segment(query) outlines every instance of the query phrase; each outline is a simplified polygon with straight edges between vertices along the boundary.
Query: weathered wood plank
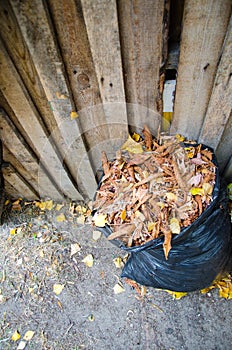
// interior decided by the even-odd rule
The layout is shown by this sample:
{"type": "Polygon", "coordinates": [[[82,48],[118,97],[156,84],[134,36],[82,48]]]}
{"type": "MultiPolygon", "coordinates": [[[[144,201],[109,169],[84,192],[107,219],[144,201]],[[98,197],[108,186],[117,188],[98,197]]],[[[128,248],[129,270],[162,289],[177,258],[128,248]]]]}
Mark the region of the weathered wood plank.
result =
{"type": "Polygon", "coordinates": [[[62,150],[62,154],[70,172],[77,183],[78,187],[85,197],[92,198],[96,190],[96,182],[82,138],[78,120],[71,120],[70,113],[74,108],[72,100],[69,96],[71,95],[65,77],[65,73],[63,63],[56,44],[54,37],[53,29],[46,10],[40,0],[19,2],[12,0],[12,6],[24,38],[33,61],[45,93],[46,98],[50,106],[62,137],[62,141],[59,145],[62,150]]]}
{"type": "Polygon", "coordinates": [[[173,121],[171,127],[171,133],[180,133],[191,139],[198,139],[209,100],[212,89],[218,62],[227,28],[231,10],[231,0],[204,0],[200,2],[192,0],[186,0],[183,17],[183,28],[182,32],[180,54],[177,83],[173,121]]]}
{"type": "Polygon", "coordinates": [[[17,191],[19,196],[24,198],[28,200],[34,200],[38,199],[38,197],[31,187],[30,184],[25,181],[26,180],[22,178],[10,164],[9,166],[3,169],[3,173],[4,177],[8,183],[12,186],[16,188],[17,191]]]}
{"type": "Polygon", "coordinates": [[[80,0],[63,0],[59,1],[53,0],[49,0],[48,3],[52,19],[55,26],[56,32],[65,66],[67,71],[72,93],[78,112],[84,138],[87,145],[94,169],[97,169],[101,163],[101,145],[103,141],[109,141],[109,132],[107,123],[102,106],[102,101],[99,92],[99,87],[95,71],[84,20],[80,0]]]}
{"type": "Polygon", "coordinates": [[[225,127],[224,131],[219,144],[216,150],[216,154],[220,170],[222,173],[225,168],[228,161],[232,155],[232,111],[225,127]]]}
{"type": "MultiPolygon", "coordinates": [[[[30,95],[33,101],[41,115],[43,115],[46,126],[49,133],[57,129],[57,123],[56,123],[48,103],[46,97],[43,87],[41,83],[34,64],[23,37],[17,20],[14,13],[11,5],[9,1],[0,1],[0,24],[1,22],[0,30],[1,36],[5,46],[21,77],[25,85],[30,92],[30,95]]],[[[56,136],[59,142],[59,132],[56,136]]],[[[41,32],[39,30],[37,34],[41,32]]],[[[33,38],[37,38],[37,35],[33,38]]]]}
{"type": "Polygon", "coordinates": [[[230,160],[229,160],[224,173],[223,175],[225,179],[229,182],[232,182],[232,156],[231,156],[230,160]]]}
{"type": "Polygon", "coordinates": [[[139,105],[139,107],[135,106],[128,106],[128,121],[130,125],[136,129],[142,129],[144,124],[147,124],[154,133],[160,120],[160,116],[156,114],[157,110],[157,102],[159,91],[158,87],[160,76],[160,69],[163,62],[162,56],[163,42],[163,25],[165,0],[148,0],[128,1],[118,0],[118,9],[123,62],[126,96],[127,102],[131,104],[139,105]]]}
{"type": "Polygon", "coordinates": [[[19,198],[20,196],[18,192],[9,182],[5,180],[5,184],[6,198],[15,199],[19,198]]]}
{"type": "Polygon", "coordinates": [[[77,199],[82,199],[82,197],[72,182],[64,168],[62,162],[56,153],[39,120],[38,113],[32,102],[30,97],[24,86],[22,81],[3,45],[0,40],[0,88],[4,96],[14,112],[19,122],[27,133],[29,140],[33,143],[40,161],[52,177],[64,194],[70,198],[77,199]]]}
{"type": "MultiPolygon", "coordinates": [[[[211,96],[199,138],[199,142],[204,143],[209,145],[216,150],[218,146],[227,122],[231,113],[232,107],[232,81],[231,77],[232,67],[231,55],[232,51],[232,18],[231,18],[227,33],[223,47],[219,65],[217,71],[211,96]]],[[[232,142],[231,147],[232,149],[232,142]]]]}
{"type": "Polygon", "coordinates": [[[32,185],[35,190],[39,194],[41,198],[45,198],[49,196],[56,200],[62,200],[63,198],[62,194],[58,191],[45,172],[39,167],[39,163],[35,156],[17,130],[9,118],[6,114],[3,109],[0,109],[0,136],[4,144],[3,152],[5,161],[9,162],[16,168],[18,173],[22,176],[32,185]]]}
{"type": "Polygon", "coordinates": [[[117,149],[120,144],[127,138],[127,117],[125,101],[124,83],[123,78],[118,25],[116,4],[116,0],[98,0],[94,1],[88,0],[81,0],[86,27],[92,55],[98,83],[102,102],[106,118],[107,125],[109,125],[109,134],[110,138],[108,148],[117,149]]]}

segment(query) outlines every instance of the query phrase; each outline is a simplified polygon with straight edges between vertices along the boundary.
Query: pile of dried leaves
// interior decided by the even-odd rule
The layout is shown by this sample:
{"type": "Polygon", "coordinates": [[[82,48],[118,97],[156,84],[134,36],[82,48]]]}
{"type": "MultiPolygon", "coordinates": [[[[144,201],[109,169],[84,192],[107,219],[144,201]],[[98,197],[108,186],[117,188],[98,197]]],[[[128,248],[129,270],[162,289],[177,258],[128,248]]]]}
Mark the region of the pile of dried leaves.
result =
{"type": "Polygon", "coordinates": [[[166,259],[171,248],[172,234],[179,234],[182,228],[188,226],[202,214],[212,200],[212,194],[215,181],[216,168],[212,161],[212,152],[192,142],[187,145],[182,142],[184,138],[179,135],[173,136],[161,135],[158,140],[153,138],[147,126],[145,126],[143,132],[143,138],[137,134],[131,136],[116,154],[116,160],[108,161],[106,153],[102,151],[102,163],[104,174],[93,205],[96,212],[93,218],[95,226],[104,227],[107,223],[113,232],[107,239],[111,240],[117,238],[124,242],[127,247],[138,246],[164,235],[164,251],[166,259]]]}

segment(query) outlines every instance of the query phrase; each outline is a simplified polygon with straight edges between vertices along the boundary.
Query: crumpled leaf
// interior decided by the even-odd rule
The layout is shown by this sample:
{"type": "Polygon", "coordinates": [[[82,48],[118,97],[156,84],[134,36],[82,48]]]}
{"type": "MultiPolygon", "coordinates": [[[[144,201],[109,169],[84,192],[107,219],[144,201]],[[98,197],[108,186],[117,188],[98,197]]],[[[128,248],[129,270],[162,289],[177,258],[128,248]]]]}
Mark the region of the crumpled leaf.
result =
{"type": "Polygon", "coordinates": [[[94,263],[94,258],[92,254],[89,254],[81,261],[84,262],[87,267],[92,267],[94,263]]]}
{"type": "Polygon", "coordinates": [[[177,195],[171,192],[167,192],[166,195],[167,200],[170,201],[176,202],[177,200],[177,195]]]}
{"type": "Polygon", "coordinates": [[[88,317],[88,320],[91,322],[93,322],[95,319],[94,315],[92,314],[91,313],[88,317]]]}
{"type": "Polygon", "coordinates": [[[32,339],[35,333],[35,332],[30,330],[26,332],[23,338],[24,340],[28,341],[32,339]]]}
{"type": "Polygon", "coordinates": [[[21,336],[18,330],[16,330],[13,334],[11,338],[13,342],[14,340],[15,342],[19,340],[21,337],[21,336]]]}
{"type": "Polygon", "coordinates": [[[62,284],[54,284],[53,287],[53,292],[57,295],[58,295],[63,291],[64,287],[64,285],[62,284]]]}
{"type": "Polygon", "coordinates": [[[80,244],[76,243],[72,243],[74,244],[71,244],[71,252],[70,257],[71,257],[81,250],[81,248],[80,244]]]}
{"type": "Polygon", "coordinates": [[[65,205],[61,204],[57,204],[55,208],[56,211],[62,210],[60,209],[65,205]]]}
{"type": "Polygon", "coordinates": [[[125,292],[125,290],[118,282],[114,287],[113,289],[115,294],[119,294],[125,292]]]}
{"type": "Polygon", "coordinates": [[[66,218],[64,214],[62,213],[56,217],[57,222],[62,222],[66,221],[66,218]]]}
{"type": "Polygon", "coordinates": [[[96,214],[98,215],[94,215],[93,219],[95,226],[102,227],[104,227],[107,222],[106,217],[108,216],[105,214],[96,214]]]}
{"type": "Polygon", "coordinates": [[[132,137],[134,141],[135,140],[137,143],[140,139],[140,135],[136,133],[133,133],[132,137]]]}
{"type": "Polygon", "coordinates": [[[213,190],[213,186],[211,184],[207,183],[203,183],[202,187],[205,195],[212,195],[213,190]]]}
{"type": "Polygon", "coordinates": [[[136,142],[137,141],[134,141],[132,137],[129,134],[127,141],[122,145],[121,149],[126,150],[131,153],[136,153],[134,154],[143,153],[143,148],[141,144],[136,142]]]}
{"type": "Polygon", "coordinates": [[[169,226],[172,233],[175,234],[179,234],[181,230],[179,222],[180,221],[176,218],[171,218],[169,226]]]}
{"type": "Polygon", "coordinates": [[[165,232],[163,247],[164,252],[165,256],[166,261],[168,258],[169,251],[171,250],[171,243],[172,235],[171,231],[167,231],[169,232],[165,232]]]}
{"type": "Polygon", "coordinates": [[[42,210],[44,211],[45,210],[51,210],[53,207],[53,202],[52,200],[49,200],[45,201],[39,201],[35,202],[36,207],[38,207],[42,210]]]}
{"type": "Polygon", "coordinates": [[[110,234],[107,238],[109,240],[115,239],[122,236],[128,236],[134,231],[136,226],[134,225],[136,224],[125,224],[120,226],[121,228],[118,230],[110,234]]]}

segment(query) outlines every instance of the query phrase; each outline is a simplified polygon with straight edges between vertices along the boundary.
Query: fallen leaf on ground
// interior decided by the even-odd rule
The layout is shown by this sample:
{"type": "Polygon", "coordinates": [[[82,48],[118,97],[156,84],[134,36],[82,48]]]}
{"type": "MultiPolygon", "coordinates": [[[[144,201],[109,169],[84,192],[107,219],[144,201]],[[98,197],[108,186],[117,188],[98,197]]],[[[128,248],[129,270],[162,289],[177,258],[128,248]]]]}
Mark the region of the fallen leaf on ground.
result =
{"type": "Polygon", "coordinates": [[[189,293],[185,292],[178,292],[167,290],[165,290],[166,292],[173,296],[173,298],[178,300],[187,295],[189,293]]]}
{"type": "Polygon", "coordinates": [[[117,268],[123,268],[124,267],[124,263],[121,257],[120,256],[114,259],[113,260],[114,263],[117,268]]]}
{"type": "Polygon", "coordinates": [[[27,344],[25,341],[20,341],[20,343],[18,345],[17,350],[24,350],[27,344]]]}
{"type": "Polygon", "coordinates": [[[77,220],[77,224],[82,225],[84,225],[85,221],[85,216],[84,215],[80,215],[79,217],[78,215],[76,222],[77,220]]]}
{"type": "Polygon", "coordinates": [[[125,290],[121,285],[117,283],[114,287],[113,289],[115,294],[119,294],[125,292],[125,290]]]}
{"type": "Polygon", "coordinates": [[[53,292],[57,295],[58,295],[63,291],[64,287],[64,285],[60,284],[54,284],[53,287],[53,292]]]}
{"type": "Polygon", "coordinates": [[[13,334],[11,338],[13,342],[14,340],[15,342],[19,340],[21,337],[21,336],[18,330],[16,330],[13,334]]]}
{"type": "Polygon", "coordinates": [[[169,227],[170,227],[171,232],[174,234],[179,234],[181,230],[179,222],[180,221],[176,218],[171,218],[169,227]]]}
{"type": "Polygon", "coordinates": [[[92,267],[94,263],[94,258],[92,254],[89,254],[81,261],[84,262],[87,267],[92,267]]]}
{"type": "Polygon", "coordinates": [[[15,235],[17,232],[17,228],[14,228],[10,229],[10,235],[15,235]]]}
{"type": "Polygon", "coordinates": [[[66,218],[64,214],[62,213],[56,217],[57,222],[62,222],[66,221],[66,218]]]}
{"type": "Polygon", "coordinates": [[[94,241],[96,241],[100,239],[101,237],[101,232],[96,230],[94,230],[93,233],[92,237],[94,241]]]}
{"type": "Polygon", "coordinates": [[[93,322],[95,319],[94,315],[92,314],[91,313],[88,317],[88,320],[91,322],[93,322]]]}
{"type": "Polygon", "coordinates": [[[30,330],[26,332],[23,338],[24,340],[28,341],[32,339],[35,333],[35,332],[30,330]]]}
{"type": "Polygon", "coordinates": [[[62,210],[60,209],[65,205],[61,204],[57,204],[55,208],[56,211],[62,210]]]}
{"type": "Polygon", "coordinates": [[[73,243],[75,244],[71,244],[71,254],[70,255],[71,257],[81,250],[81,246],[77,243],[73,243]]]}

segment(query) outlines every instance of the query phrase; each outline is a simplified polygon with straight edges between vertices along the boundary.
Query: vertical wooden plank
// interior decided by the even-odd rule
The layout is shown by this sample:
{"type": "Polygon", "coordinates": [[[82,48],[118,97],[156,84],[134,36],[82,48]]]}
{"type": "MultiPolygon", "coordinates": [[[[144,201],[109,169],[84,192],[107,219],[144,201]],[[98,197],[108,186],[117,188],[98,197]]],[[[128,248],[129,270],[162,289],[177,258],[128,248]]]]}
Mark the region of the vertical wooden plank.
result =
{"type": "Polygon", "coordinates": [[[212,89],[218,62],[227,28],[231,10],[231,0],[202,0],[201,2],[192,0],[186,0],[183,17],[183,29],[181,39],[181,43],[179,64],[177,82],[173,121],[171,127],[171,133],[180,133],[191,139],[197,140],[200,132],[212,89]]]}
{"type": "Polygon", "coordinates": [[[232,110],[231,113],[226,125],[222,136],[220,140],[220,142],[216,150],[217,161],[218,161],[220,172],[221,170],[222,173],[225,168],[228,161],[232,155],[232,110]]]}
{"type": "Polygon", "coordinates": [[[32,151],[30,153],[30,149],[28,145],[25,145],[25,142],[3,109],[0,108],[0,137],[4,144],[3,153],[4,151],[4,160],[11,163],[24,178],[32,185],[37,193],[43,198],[49,197],[58,200],[62,200],[63,196],[58,191],[45,172],[39,167],[39,163],[32,151]],[[40,177],[38,180],[38,176],[40,177]]]}
{"type": "Polygon", "coordinates": [[[72,182],[64,168],[62,162],[59,158],[39,121],[38,113],[33,104],[28,93],[25,88],[1,41],[0,42],[0,88],[4,96],[14,112],[19,122],[26,132],[30,140],[34,145],[36,149],[37,155],[43,165],[50,174],[64,194],[70,198],[77,199],[82,199],[82,197],[72,182]]]}
{"type": "Polygon", "coordinates": [[[96,74],[99,87],[107,124],[109,125],[109,132],[111,144],[111,147],[117,149],[120,144],[127,138],[127,119],[124,87],[120,46],[116,4],[116,0],[98,0],[94,1],[88,0],[81,0],[86,27],[96,74]]]}
{"type": "Polygon", "coordinates": [[[156,114],[157,110],[158,88],[160,76],[160,70],[162,63],[163,35],[163,25],[165,0],[137,0],[127,1],[119,0],[118,4],[120,31],[120,36],[122,48],[122,52],[126,94],[127,102],[135,105],[128,109],[128,121],[130,125],[141,129],[146,122],[154,133],[160,121],[160,116],[156,114]],[[146,108],[138,107],[138,105],[146,108]]]}
{"type": "MultiPolygon", "coordinates": [[[[221,56],[211,96],[199,138],[199,142],[204,143],[209,145],[216,150],[218,146],[224,130],[232,110],[232,81],[231,77],[232,67],[231,55],[232,51],[232,17],[231,17],[221,56]]],[[[232,148],[232,141],[231,146],[232,148]]]]}
{"type": "Polygon", "coordinates": [[[84,195],[92,198],[96,190],[96,182],[82,138],[78,120],[71,120],[70,114],[74,107],[70,95],[69,87],[66,82],[64,67],[55,42],[53,30],[46,9],[40,0],[19,2],[12,0],[12,6],[24,38],[33,61],[45,93],[46,98],[51,108],[64,143],[59,146],[63,148],[63,152],[64,160],[68,167],[79,188],[84,195]]]}

